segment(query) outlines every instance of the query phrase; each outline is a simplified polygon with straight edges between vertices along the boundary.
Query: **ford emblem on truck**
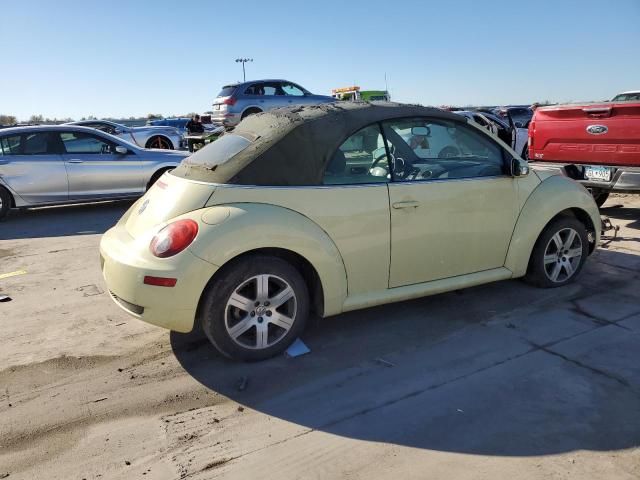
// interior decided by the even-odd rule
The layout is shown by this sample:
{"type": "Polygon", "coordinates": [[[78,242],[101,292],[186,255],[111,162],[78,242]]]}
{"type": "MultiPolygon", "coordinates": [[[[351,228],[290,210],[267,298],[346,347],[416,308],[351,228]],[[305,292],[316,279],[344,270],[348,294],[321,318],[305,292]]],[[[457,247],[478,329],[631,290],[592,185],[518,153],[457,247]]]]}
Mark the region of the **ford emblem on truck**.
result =
{"type": "Polygon", "coordinates": [[[586,127],[586,131],[590,134],[595,135],[599,135],[607,133],[608,129],[608,127],[603,125],[590,125],[586,127]]]}

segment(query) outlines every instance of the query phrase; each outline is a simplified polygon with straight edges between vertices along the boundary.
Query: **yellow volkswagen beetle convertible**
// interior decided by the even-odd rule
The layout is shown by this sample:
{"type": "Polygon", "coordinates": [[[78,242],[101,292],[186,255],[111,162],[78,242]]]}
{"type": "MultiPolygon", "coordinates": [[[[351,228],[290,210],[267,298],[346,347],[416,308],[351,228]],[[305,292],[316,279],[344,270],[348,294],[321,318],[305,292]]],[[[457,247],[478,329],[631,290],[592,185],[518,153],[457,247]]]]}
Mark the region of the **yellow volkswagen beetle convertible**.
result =
{"type": "Polygon", "coordinates": [[[248,117],[236,129],[186,159],[174,171],[165,174],[101,239],[102,272],[116,304],[137,318],[178,332],[188,332],[198,324],[221,353],[240,360],[261,360],[283,351],[300,335],[311,312],[324,317],[348,311],[521,276],[539,287],[561,286],[574,280],[598,241],[602,224],[592,196],[579,184],[563,176],[545,176],[535,172],[507,146],[465,118],[433,108],[385,103],[345,103],[280,109],[248,117]]]}

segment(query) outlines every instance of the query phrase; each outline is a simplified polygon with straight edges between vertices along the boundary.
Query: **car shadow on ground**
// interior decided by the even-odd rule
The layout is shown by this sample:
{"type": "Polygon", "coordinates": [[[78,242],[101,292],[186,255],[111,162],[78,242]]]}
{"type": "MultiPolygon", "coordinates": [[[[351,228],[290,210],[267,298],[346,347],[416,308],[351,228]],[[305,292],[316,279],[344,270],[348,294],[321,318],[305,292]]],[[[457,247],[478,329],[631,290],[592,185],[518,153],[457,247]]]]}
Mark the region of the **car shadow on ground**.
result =
{"type": "Polygon", "coordinates": [[[75,235],[101,234],[114,225],[132,204],[134,200],[124,200],[122,201],[107,201],[99,203],[37,208],[11,211],[7,219],[0,223],[0,240],[22,239],[66,236],[75,235]]]}
{"type": "MultiPolygon", "coordinates": [[[[296,358],[277,357],[260,363],[238,363],[219,356],[201,332],[169,334],[173,351],[183,368],[202,385],[253,410],[318,431],[349,438],[451,452],[507,456],[547,455],[576,450],[608,451],[640,446],[640,427],[634,419],[640,418],[640,372],[631,380],[621,380],[582,362],[550,352],[553,347],[536,345],[540,331],[548,338],[585,338],[592,329],[597,339],[603,327],[596,319],[580,315],[576,302],[599,293],[604,282],[616,289],[640,278],[614,265],[637,265],[638,256],[603,250],[595,255],[601,261],[588,263],[578,284],[551,290],[536,289],[518,281],[507,281],[405,302],[361,310],[314,322],[302,338],[312,353],[296,358]]],[[[626,363],[633,364],[633,348],[628,352],[617,346],[611,352],[594,342],[593,348],[615,356],[622,355],[626,363]]],[[[638,335],[609,324],[610,331],[635,340],[635,348],[640,347],[638,335]]]]}

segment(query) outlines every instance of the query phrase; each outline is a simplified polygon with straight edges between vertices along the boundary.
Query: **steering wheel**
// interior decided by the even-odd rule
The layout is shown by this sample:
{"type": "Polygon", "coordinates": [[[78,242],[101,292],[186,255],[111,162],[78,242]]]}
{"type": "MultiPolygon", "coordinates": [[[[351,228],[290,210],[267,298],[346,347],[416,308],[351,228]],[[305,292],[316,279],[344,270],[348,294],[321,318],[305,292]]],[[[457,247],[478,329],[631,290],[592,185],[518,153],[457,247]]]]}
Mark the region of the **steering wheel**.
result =
{"type": "MultiPolygon", "coordinates": [[[[402,178],[404,173],[406,163],[402,157],[396,157],[393,152],[390,152],[391,159],[391,163],[393,167],[394,175],[397,177],[402,178]]],[[[386,153],[382,153],[382,154],[376,157],[372,163],[370,171],[376,168],[382,168],[388,172],[386,173],[391,173],[388,166],[384,166],[380,167],[380,163],[386,161],[387,157],[386,153]]]]}
{"type": "Polygon", "coordinates": [[[448,145],[443,148],[438,154],[438,158],[450,158],[459,157],[461,152],[460,151],[457,147],[452,145],[448,145]]]}

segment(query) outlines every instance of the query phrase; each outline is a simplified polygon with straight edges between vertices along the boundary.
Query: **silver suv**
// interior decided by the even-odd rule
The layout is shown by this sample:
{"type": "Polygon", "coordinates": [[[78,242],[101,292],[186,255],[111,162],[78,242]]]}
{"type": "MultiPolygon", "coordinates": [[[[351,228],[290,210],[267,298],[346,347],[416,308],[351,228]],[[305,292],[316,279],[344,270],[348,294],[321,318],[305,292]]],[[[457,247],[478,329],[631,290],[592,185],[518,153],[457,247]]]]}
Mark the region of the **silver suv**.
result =
{"type": "Polygon", "coordinates": [[[317,95],[311,93],[302,87],[292,82],[285,80],[270,79],[266,80],[257,80],[224,86],[213,103],[213,110],[212,121],[223,124],[226,128],[236,126],[246,116],[280,107],[295,105],[305,105],[335,102],[335,98],[329,96],[317,95]]]}

